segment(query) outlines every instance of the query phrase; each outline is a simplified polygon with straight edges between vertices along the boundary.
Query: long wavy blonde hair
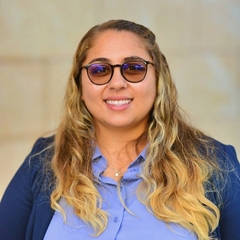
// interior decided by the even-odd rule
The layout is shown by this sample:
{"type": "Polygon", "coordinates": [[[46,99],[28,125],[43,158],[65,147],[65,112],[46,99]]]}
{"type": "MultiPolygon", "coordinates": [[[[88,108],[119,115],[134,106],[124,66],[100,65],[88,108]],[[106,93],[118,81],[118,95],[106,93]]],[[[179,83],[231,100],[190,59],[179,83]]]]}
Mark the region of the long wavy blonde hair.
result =
{"type": "Polygon", "coordinates": [[[94,146],[95,134],[92,116],[81,99],[82,92],[81,79],[81,67],[91,46],[100,33],[107,30],[122,31],[129,31],[140,37],[145,44],[146,48],[153,60],[155,66],[157,94],[153,108],[149,115],[149,122],[146,132],[142,135],[148,143],[147,156],[143,166],[142,175],[143,180],[139,187],[138,197],[155,216],[163,221],[177,223],[196,233],[199,239],[210,239],[210,233],[217,227],[219,219],[219,209],[206,196],[205,187],[216,168],[213,160],[209,157],[210,146],[208,138],[202,133],[189,125],[182,116],[177,100],[177,92],[171,76],[167,61],[157,45],[154,34],[144,26],[126,20],[112,20],[91,28],[81,40],[74,56],[73,67],[68,81],[65,99],[65,106],[61,123],[55,137],[55,152],[53,157],[52,166],[56,180],[55,188],[51,196],[51,205],[54,210],[58,210],[65,214],[58,202],[62,196],[75,209],[75,213],[84,221],[92,226],[96,236],[102,233],[107,226],[108,216],[107,212],[101,210],[101,197],[95,186],[91,163],[94,146]]]}

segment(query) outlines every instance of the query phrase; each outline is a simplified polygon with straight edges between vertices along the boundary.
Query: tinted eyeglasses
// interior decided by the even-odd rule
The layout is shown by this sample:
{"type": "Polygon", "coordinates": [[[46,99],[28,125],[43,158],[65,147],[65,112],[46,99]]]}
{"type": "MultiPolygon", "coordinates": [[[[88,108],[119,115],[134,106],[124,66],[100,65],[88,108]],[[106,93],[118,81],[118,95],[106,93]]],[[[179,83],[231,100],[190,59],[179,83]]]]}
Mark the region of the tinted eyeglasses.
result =
{"type": "Polygon", "coordinates": [[[112,65],[108,63],[91,63],[81,67],[81,69],[84,68],[87,70],[87,74],[91,82],[96,85],[102,85],[107,84],[111,80],[114,73],[114,68],[116,67],[120,67],[120,70],[121,74],[126,81],[133,83],[137,83],[142,81],[145,77],[147,73],[148,66],[149,64],[154,65],[152,62],[146,61],[141,59],[139,60],[135,60],[127,61],[121,64],[118,64],[112,65]]]}

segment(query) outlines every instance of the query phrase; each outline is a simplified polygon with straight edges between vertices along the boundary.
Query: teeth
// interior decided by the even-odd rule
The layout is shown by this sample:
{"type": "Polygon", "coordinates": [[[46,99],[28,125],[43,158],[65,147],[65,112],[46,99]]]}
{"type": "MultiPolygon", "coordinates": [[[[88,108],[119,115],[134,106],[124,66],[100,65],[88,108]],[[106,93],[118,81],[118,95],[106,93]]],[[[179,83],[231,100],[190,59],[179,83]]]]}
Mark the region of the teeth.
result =
{"type": "Polygon", "coordinates": [[[107,100],[107,102],[106,100],[107,104],[119,106],[127,104],[131,102],[131,100],[107,100]]]}

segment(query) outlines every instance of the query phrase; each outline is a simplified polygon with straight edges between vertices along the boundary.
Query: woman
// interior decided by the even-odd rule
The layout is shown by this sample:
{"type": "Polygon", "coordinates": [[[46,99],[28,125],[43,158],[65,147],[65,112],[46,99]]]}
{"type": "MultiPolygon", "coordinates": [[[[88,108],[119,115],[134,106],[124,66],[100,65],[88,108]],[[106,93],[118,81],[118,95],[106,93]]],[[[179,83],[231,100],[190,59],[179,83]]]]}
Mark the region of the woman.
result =
{"type": "Polygon", "coordinates": [[[0,229],[1,239],[94,239],[175,239],[212,239],[235,240],[240,239],[238,231],[240,214],[240,167],[233,147],[224,145],[208,137],[188,124],[182,116],[177,101],[177,93],[164,55],[160,52],[153,33],[142,25],[122,20],[113,20],[94,27],[88,31],[79,44],[74,59],[73,67],[68,82],[65,100],[65,111],[55,137],[41,138],[35,143],[32,151],[18,171],[8,187],[2,199],[0,211],[0,229]]]}

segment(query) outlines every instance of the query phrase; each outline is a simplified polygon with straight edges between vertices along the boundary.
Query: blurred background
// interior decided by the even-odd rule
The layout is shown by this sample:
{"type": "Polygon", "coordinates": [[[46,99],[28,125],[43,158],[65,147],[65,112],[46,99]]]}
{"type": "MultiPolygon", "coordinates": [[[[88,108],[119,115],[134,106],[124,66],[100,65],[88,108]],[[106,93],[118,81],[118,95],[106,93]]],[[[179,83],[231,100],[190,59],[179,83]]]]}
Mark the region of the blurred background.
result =
{"type": "Polygon", "coordinates": [[[31,149],[33,144],[38,137],[55,129],[58,123],[65,86],[71,67],[73,55],[80,39],[90,27],[110,19],[125,19],[135,21],[148,27],[156,34],[158,44],[168,60],[173,77],[178,89],[180,105],[188,114],[193,124],[208,134],[224,143],[234,145],[240,156],[240,0],[170,0],[166,1],[154,0],[45,0],[38,1],[32,0],[0,0],[0,165],[0,197],[15,172],[31,149]]]}

